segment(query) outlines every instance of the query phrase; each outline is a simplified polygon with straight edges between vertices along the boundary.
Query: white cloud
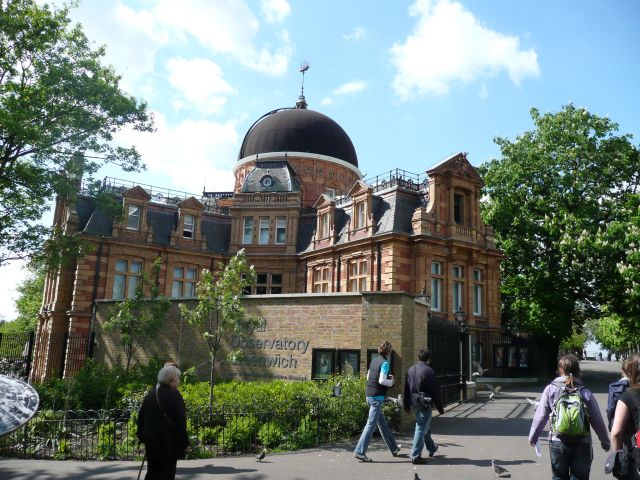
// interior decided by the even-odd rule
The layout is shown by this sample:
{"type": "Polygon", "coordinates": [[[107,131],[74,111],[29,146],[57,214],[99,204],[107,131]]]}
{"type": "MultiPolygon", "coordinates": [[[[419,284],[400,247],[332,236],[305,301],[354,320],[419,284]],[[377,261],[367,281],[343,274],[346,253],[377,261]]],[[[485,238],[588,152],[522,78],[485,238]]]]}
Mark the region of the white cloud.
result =
{"type": "Polygon", "coordinates": [[[320,101],[320,105],[327,106],[333,105],[334,102],[332,98],[330,97],[325,97],[320,101]]]}
{"type": "Polygon", "coordinates": [[[262,11],[265,18],[269,23],[278,23],[283,21],[291,12],[291,8],[287,0],[262,0],[261,5],[262,11]]]}
{"type": "Polygon", "coordinates": [[[200,192],[204,184],[210,190],[229,191],[233,189],[234,178],[232,171],[237,155],[239,137],[236,127],[236,120],[222,123],[202,120],[187,120],[175,125],[169,124],[165,116],[156,112],[155,117],[156,132],[150,134],[128,130],[119,133],[117,139],[124,145],[135,145],[141,154],[149,173],[155,175],[165,175],[171,171],[171,184],[165,186],[195,193],[200,192]]]}
{"type": "Polygon", "coordinates": [[[488,97],[488,90],[486,86],[486,85],[482,84],[479,93],[479,97],[482,99],[484,99],[488,97]]]}
{"type": "Polygon", "coordinates": [[[194,38],[212,53],[228,54],[244,65],[266,74],[276,76],[284,74],[293,50],[288,34],[285,30],[279,34],[280,45],[274,49],[258,46],[259,22],[247,3],[239,0],[221,0],[214,2],[206,0],[182,0],[177,7],[174,0],[158,0],[150,10],[151,15],[161,27],[169,30],[174,38],[186,42],[190,38],[194,38]]]}
{"type": "Polygon", "coordinates": [[[363,81],[356,80],[344,84],[334,89],[332,93],[336,95],[342,95],[347,94],[354,93],[365,90],[367,86],[367,82],[363,81]]]}
{"type": "Polygon", "coordinates": [[[226,96],[236,91],[224,80],[222,70],[216,63],[203,58],[187,59],[178,57],[167,60],[166,67],[169,74],[169,83],[176,89],[193,105],[199,110],[208,113],[219,113],[226,103],[226,96]]]}
{"type": "Polygon", "coordinates": [[[365,33],[365,29],[362,27],[355,27],[353,31],[352,32],[347,34],[343,34],[343,38],[346,40],[356,40],[356,41],[360,40],[364,37],[365,33]]]}
{"type": "Polygon", "coordinates": [[[501,71],[506,71],[514,84],[519,85],[524,78],[531,76],[536,77],[541,74],[535,49],[524,50],[520,49],[520,39],[488,29],[461,4],[451,0],[418,0],[410,7],[409,14],[418,18],[412,32],[403,43],[396,43],[391,49],[392,62],[397,69],[392,86],[401,100],[407,100],[415,95],[434,94],[446,94],[452,85],[458,82],[466,83],[495,75],[501,71]]]}

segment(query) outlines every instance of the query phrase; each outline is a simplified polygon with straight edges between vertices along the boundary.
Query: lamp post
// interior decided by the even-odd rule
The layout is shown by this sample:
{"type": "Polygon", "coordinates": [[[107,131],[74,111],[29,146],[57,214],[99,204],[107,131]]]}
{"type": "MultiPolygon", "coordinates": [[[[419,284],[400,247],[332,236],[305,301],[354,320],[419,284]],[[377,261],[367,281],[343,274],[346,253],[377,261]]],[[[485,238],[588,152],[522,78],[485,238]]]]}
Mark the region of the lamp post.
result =
{"type": "Polygon", "coordinates": [[[464,322],[465,317],[465,313],[461,306],[458,306],[457,310],[454,311],[456,324],[459,334],[459,365],[460,399],[460,403],[464,402],[466,398],[466,389],[463,368],[463,346],[464,336],[468,329],[467,325],[464,322]]]}

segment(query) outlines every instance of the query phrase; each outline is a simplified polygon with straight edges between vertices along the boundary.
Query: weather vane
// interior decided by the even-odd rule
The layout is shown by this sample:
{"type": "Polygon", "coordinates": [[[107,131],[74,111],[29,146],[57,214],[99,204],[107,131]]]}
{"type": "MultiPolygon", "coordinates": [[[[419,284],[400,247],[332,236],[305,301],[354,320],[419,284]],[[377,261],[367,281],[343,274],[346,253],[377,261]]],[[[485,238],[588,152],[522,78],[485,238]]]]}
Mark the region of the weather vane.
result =
{"type": "Polygon", "coordinates": [[[304,95],[304,83],[305,73],[310,67],[308,61],[304,60],[301,64],[299,70],[302,74],[302,82],[301,93],[297,102],[296,103],[296,108],[305,109],[307,108],[307,104],[304,95]]]}

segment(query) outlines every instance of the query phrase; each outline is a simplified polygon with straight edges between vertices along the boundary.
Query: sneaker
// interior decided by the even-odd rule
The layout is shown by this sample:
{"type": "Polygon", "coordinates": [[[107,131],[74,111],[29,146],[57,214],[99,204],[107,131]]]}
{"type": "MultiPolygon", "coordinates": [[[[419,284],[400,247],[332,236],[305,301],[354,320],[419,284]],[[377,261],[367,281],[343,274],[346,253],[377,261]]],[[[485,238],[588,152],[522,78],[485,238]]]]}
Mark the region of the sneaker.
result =
{"type": "Polygon", "coordinates": [[[436,443],[436,447],[434,451],[429,452],[429,457],[433,457],[437,452],[438,450],[438,446],[436,443]]]}
{"type": "Polygon", "coordinates": [[[417,465],[427,464],[426,460],[421,457],[417,457],[411,460],[411,462],[412,464],[417,465]]]}
{"type": "Polygon", "coordinates": [[[400,451],[401,447],[400,443],[399,445],[398,443],[397,446],[396,450],[395,450],[391,452],[394,457],[396,457],[400,451]]]}
{"type": "Polygon", "coordinates": [[[371,462],[372,462],[372,459],[366,456],[366,454],[354,454],[354,457],[359,460],[366,463],[371,462]]]}

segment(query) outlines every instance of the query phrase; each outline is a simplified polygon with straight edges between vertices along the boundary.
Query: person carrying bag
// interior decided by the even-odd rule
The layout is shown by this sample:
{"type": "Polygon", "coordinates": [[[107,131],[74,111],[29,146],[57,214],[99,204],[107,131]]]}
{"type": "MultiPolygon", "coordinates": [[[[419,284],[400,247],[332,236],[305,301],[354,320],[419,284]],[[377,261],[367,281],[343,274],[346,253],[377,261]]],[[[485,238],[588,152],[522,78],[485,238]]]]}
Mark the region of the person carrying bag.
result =
{"type": "Polygon", "coordinates": [[[145,446],[145,452],[148,467],[145,480],[174,480],[178,459],[184,458],[189,444],[186,428],[186,411],[184,402],[177,389],[180,382],[180,370],[174,366],[169,365],[162,368],[158,374],[158,384],[146,396],[140,409],[137,421],[137,437],[145,446]]]}
{"type": "Polygon", "coordinates": [[[616,406],[612,429],[612,446],[615,452],[605,466],[605,473],[611,473],[617,478],[623,480],[640,480],[640,354],[635,354],[629,362],[628,369],[629,387],[621,396],[616,406]]]}

